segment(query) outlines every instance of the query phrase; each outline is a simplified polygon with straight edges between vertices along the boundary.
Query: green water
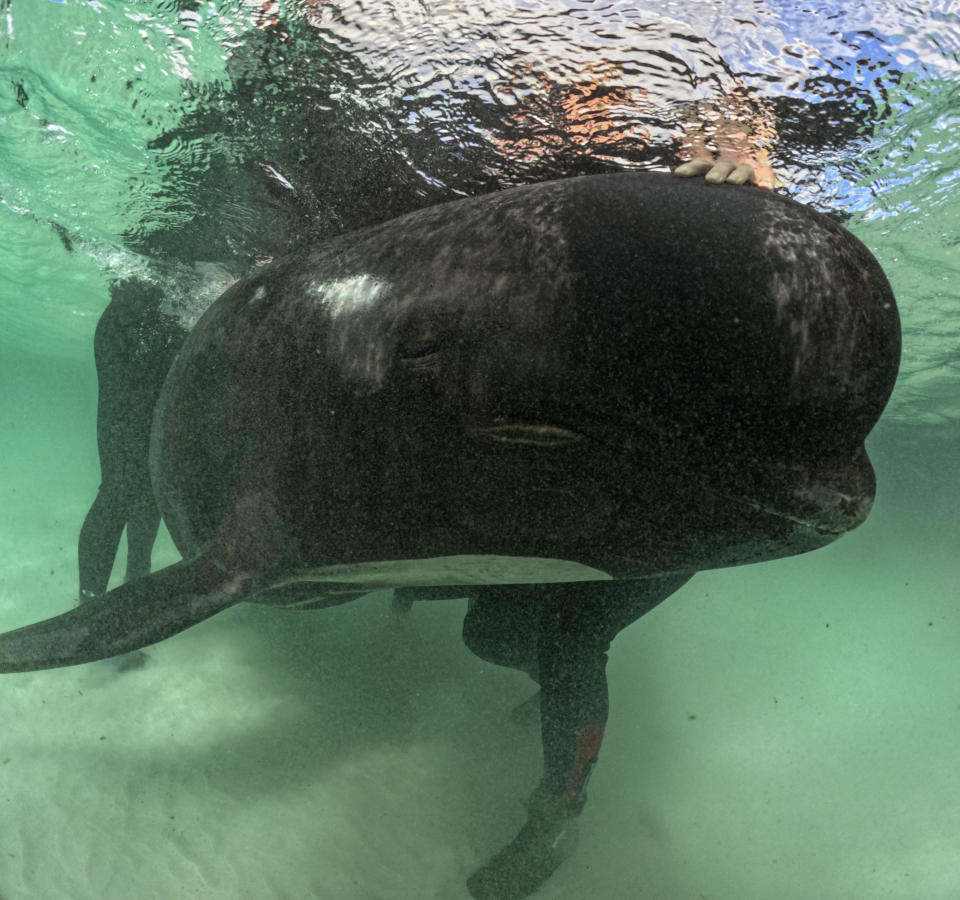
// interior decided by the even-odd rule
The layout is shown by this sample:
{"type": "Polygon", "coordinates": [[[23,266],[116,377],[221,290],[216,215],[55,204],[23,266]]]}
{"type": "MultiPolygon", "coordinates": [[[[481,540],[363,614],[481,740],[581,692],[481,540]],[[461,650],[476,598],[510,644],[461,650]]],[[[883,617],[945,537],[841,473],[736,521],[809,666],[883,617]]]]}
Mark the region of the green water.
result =
{"type": "MultiPolygon", "coordinates": [[[[880,80],[886,104],[868,136],[784,167],[784,191],[850,215],[847,225],[874,251],[893,283],[904,323],[903,371],[889,409],[869,444],[880,482],[876,509],[864,527],[816,555],[698,576],[671,601],[617,639],[610,663],[612,721],[584,816],[582,845],[538,897],[665,900],[953,900],[960,895],[960,680],[958,591],[960,571],[960,9],[952,2],[857,5],[858,22],[874,13],[880,34],[897,36],[902,77],[880,80]]],[[[506,712],[530,690],[522,675],[480,663],[459,644],[460,604],[434,605],[399,625],[377,597],[324,615],[287,617],[263,610],[236,609],[154,649],[147,669],[121,678],[98,666],[3,678],[0,693],[0,897],[4,900],[124,900],[128,898],[461,900],[465,877],[522,823],[520,800],[537,777],[537,734],[506,724],[506,712]]],[[[6,1],[0,7],[0,622],[4,630],[67,609],[76,593],[76,536],[98,481],[92,334],[107,299],[107,274],[126,264],[121,239],[141,215],[159,215],[160,166],[148,142],[189,114],[207,87],[226,84],[227,55],[249,14],[238,3],[197,3],[195,17],[178,16],[173,3],[6,1]],[[70,253],[49,223],[59,224],[77,239],[70,253]]],[[[798,14],[800,3],[739,4],[741,17],[798,14]]],[[[400,24],[429,6],[396,4],[400,24]]],[[[156,550],[158,565],[177,558],[166,537],[156,550]]]]}

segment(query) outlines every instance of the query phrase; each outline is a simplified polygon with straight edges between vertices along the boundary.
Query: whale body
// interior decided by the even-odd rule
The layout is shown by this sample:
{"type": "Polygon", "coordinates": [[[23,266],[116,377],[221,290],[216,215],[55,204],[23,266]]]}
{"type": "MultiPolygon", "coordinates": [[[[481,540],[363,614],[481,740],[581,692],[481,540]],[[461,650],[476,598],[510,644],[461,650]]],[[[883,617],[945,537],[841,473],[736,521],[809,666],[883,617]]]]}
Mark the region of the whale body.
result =
{"type": "Polygon", "coordinates": [[[242,600],[300,607],[329,606],[381,587],[421,587],[441,596],[462,596],[467,585],[647,578],[778,558],[822,547],[865,520],[875,495],[875,477],[863,444],[892,391],[900,354],[899,318],[891,289],[879,265],[862,243],[830,218],[769,192],[644,173],[591,176],[537,184],[436,206],[304,249],[237,282],[211,306],[187,338],[161,393],[153,428],[150,469],[161,513],[184,560],[53,618],[0,636],[0,671],[20,671],[81,663],[130,651],[167,637],[242,600]]]}

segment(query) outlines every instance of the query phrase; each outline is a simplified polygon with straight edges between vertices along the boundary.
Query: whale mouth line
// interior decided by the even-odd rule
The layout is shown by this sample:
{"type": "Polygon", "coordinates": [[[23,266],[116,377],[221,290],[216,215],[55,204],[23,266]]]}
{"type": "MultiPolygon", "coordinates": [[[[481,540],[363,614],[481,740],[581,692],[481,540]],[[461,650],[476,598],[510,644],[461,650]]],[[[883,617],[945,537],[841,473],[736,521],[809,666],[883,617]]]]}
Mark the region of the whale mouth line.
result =
{"type": "Polygon", "coordinates": [[[476,437],[500,445],[542,447],[547,448],[569,446],[584,440],[584,435],[561,426],[544,423],[510,422],[484,426],[476,426],[471,430],[476,437]]]}
{"type": "Polygon", "coordinates": [[[839,491],[832,491],[822,487],[812,492],[807,499],[819,501],[818,506],[811,509],[808,505],[805,510],[792,511],[777,504],[765,503],[751,497],[728,497],[756,511],[791,523],[823,536],[839,537],[861,524],[869,512],[872,505],[870,500],[839,491]]]}

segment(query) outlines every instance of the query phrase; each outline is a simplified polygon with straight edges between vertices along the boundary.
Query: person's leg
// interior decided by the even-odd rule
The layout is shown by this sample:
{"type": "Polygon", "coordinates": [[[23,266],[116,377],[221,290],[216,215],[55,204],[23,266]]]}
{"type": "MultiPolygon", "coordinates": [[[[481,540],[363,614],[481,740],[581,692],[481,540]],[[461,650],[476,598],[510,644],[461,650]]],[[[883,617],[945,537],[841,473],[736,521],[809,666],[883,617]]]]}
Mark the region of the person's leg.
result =
{"type": "Polygon", "coordinates": [[[127,557],[125,581],[131,581],[148,574],[151,570],[152,551],[158,532],[161,519],[160,512],[154,497],[148,473],[145,469],[137,479],[137,483],[132,493],[127,517],[127,557]]]}
{"type": "Polygon", "coordinates": [[[83,602],[106,591],[127,516],[122,494],[103,482],[82,526],[78,540],[79,601],[83,602]]]}
{"type": "Polygon", "coordinates": [[[542,613],[538,635],[538,660],[542,692],[541,722],[544,750],[544,788],[573,802],[579,802],[586,779],[599,751],[608,714],[608,688],[605,670],[610,644],[618,633],[671,595],[690,578],[690,573],[632,581],[611,581],[565,585],[551,593],[542,613]]]}
{"type": "Polygon", "coordinates": [[[78,539],[79,594],[81,602],[106,591],[121,537],[128,518],[126,478],[127,439],[125,392],[131,377],[132,344],[134,336],[124,295],[111,286],[112,300],[99,319],[94,336],[94,355],[98,380],[97,441],[101,480],[97,495],[86,516],[78,539]]]}
{"type": "MultiPolygon", "coordinates": [[[[149,573],[152,548],[159,525],[160,515],[152,494],[145,465],[139,466],[141,474],[131,476],[129,472],[139,467],[125,464],[131,445],[124,440],[118,443],[108,438],[112,430],[100,427],[101,469],[103,482],[82,526],[78,543],[79,601],[83,603],[106,591],[124,526],[127,530],[128,553],[125,582],[149,573]]],[[[119,672],[141,668],[149,658],[143,649],[117,656],[112,662],[119,672]]]]}
{"type": "Polygon", "coordinates": [[[529,896],[557,867],[569,852],[573,841],[572,821],[584,807],[586,782],[599,753],[608,712],[608,692],[605,671],[608,647],[617,633],[678,589],[691,575],[682,575],[631,582],[597,582],[541,586],[542,596],[536,626],[536,674],[541,686],[541,725],[544,759],[543,779],[527,802],[528,820],[515,839],[468,879],[468,889],[477,900],[507,900],[529,896]]]}
{"type": "MultiPolygon", "coordinates": [[[[541,691],[541,731],[543,743],[544,767],[541,793],[580,805],[586,779],[599,751],[608,715],[608,689],[605,669],[609,642],[601,622],[593,620],[603,612],[596,609],[597,602],[577,603],[577,598],[562,595],[553,599],[542,617],[538,643],[541,691]]],[[[610,590],[586,588],[582,593],[590,598],[599,593],[609,598],[610,590]]],[[[622,583],[612,582],[616,587],[615,594],[620,595],[623,590],[622,583]]]]}
{"type": "Polygon", "coordinates": [[[101,487],[82,527],[78,544],[78,558],[81,601],[106,590],[124,526],[128,529],[128,558],[126,580],[149,573],[152,546],[159,526],[159,515],[150,483],[148,467],[150,432],[154,408],[164,379],[184,335],[183,328],[160,312],[161,293],[159,285],[138,279],[128,279],[110,284],[111,301],[98,322],[93,346],[98,377],[97,439],[101,471],[101,487]]]}
{"type": "Polygon", "coordinates": [[[487,661],[526,672],[537,680],[537,634],[544,594],[542,585],[490,585],[474,589],[463,624],[462,637],[465,644],[475,655],[487,661]]]}

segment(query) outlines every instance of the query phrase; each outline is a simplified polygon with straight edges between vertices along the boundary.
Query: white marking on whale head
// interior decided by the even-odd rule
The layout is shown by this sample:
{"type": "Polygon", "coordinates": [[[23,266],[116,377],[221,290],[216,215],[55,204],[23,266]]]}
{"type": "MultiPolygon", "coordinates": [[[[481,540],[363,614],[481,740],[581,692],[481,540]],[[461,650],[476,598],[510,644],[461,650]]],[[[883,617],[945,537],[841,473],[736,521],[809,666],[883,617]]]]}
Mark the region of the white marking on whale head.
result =
{"type": "Polygon", "coordinates": [[[388,287],[386,282],[366,273],[330,281],[316,282],[311,285],[311,290],[322,305],[326,307],[330,314],[334,318],[372,306],[388,287]]]}
{"type": "MultiPolygon", "coordinates": [[[[792,356],[794,381],[800,379],[804,370],[812,371],[821,365],[818,353],[823,344],[814,338],[816,324],[828,313],[823,298],[833,298],[834,303],[849,295],[835,261],[840,248],[836,235],[821,229],[810,229],[807,222],[797,219],[792,210],[771,204],[763,214],[763,224],[767,236],[764,243],[768,255],[782,264],[770,267],[769,293],[775,304],[777,321],[786,325],[790,336],[789,345],[783,349],[792,356]]],[[[846,356],[853,359],[853,347],[857,337],[859,316],[843,316],[840,312],[834,311],[838,321],[837,343],[842,344],[846,356]]]]}

